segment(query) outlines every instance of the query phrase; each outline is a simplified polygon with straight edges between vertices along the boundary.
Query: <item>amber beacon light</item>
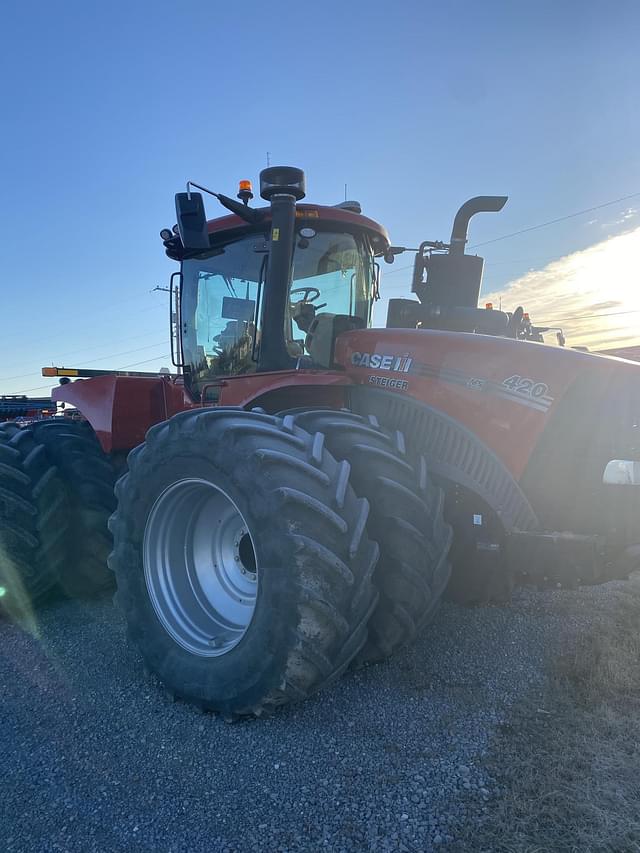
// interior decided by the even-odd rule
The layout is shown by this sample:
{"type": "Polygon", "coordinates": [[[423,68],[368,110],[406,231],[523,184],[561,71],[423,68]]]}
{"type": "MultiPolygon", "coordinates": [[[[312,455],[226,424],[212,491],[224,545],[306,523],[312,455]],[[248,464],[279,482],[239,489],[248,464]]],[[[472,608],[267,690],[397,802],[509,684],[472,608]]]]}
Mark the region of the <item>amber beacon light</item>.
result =
{"type": "Polygon", "coordinates": [[[239,189],[237,195],[238,198],[242,200],[245,205],[254,197],[252,190],[252,184],[250,180],[239,180],[239,189]]]}

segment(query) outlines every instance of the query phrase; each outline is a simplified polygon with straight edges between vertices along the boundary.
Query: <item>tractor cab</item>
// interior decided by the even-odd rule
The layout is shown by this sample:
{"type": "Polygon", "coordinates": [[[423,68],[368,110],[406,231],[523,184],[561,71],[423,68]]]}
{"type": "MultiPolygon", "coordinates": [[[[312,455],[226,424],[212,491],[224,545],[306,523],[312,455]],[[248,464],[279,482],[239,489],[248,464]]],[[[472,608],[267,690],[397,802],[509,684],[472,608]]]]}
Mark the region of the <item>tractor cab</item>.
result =
{"type": "Polygon", "coordinates": [[[183,369],[186,383],[194,399],[206,399],[207,386],[214,386],[220,379],[260,371],[330,368],[335,338],[342,331],[370,327],[373,302],[379,289],[377,257],[386,254],[389,244],[387,233],[379,224],[361,215],[359,203],[348,202],[332,207],[297,203],[304,197],[304,176],[298,169],[275,167],[261,172],[261,195],[271,203],[269,207],[255,208],[247,206],[252,191],[249,182],[242,182],[238,201],[212,192],[233,214],[207,222],[201,196],[190,191],[176,195],[177,228],[161,232],[169,256],[182,262],[174,297],[179,332],[174,362],[183,369]]]}

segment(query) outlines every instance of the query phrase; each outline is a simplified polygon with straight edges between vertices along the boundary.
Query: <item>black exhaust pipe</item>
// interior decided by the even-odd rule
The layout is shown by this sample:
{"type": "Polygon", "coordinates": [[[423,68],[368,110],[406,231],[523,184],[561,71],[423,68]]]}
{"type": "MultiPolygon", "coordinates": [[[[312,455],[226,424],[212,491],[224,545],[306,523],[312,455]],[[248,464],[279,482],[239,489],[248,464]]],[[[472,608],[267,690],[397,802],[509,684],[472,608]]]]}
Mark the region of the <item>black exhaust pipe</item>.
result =
{"type": "Polygon", "coordinates": [[[451,236],[449,253],[453,255],[463,254],[467,240],[468,228],[470,220],[476,214],[482,212],[499,212],[507,202],[509,196],[478,196],[470,199],[461,206],[455,217],[451,236]]]}
{"type": "Polygon", "coordinates": [[[478,196],[468,200],[459,209],[455,217],[449,246],[428,241],[421,244],[415,260],[412,289],[422,304],[429,307],[432,318],[428,322],[440,328],[446,328],[446,317],[451,316],[448,309],[459,308],[476,309],[481,287],[484,262],[482,257],[465,254],[469,222],[474,215],[481,212],[499,212],[508,200],[508,196],[478,196]],[[440,313],[433,314],[433,308],[438,308],[440,313]],[[437,322],[435,316],[440,318],[437,322]]]}
{"type": "Polygon", "coordinates": [[[289,369],[295,364],[295,359],[288,353],[284,336],[284,322],[289,296],[295,238],[295,226],[296,202],[305,197],[305,177],[303,171],[293,167],[270,167],[260,172],[260,190],[262,198],[270,202],[271,216],[270,251],[266,279],[261,300],[261,341],[259,349],[258,371],[273,371],[289,369]]]}

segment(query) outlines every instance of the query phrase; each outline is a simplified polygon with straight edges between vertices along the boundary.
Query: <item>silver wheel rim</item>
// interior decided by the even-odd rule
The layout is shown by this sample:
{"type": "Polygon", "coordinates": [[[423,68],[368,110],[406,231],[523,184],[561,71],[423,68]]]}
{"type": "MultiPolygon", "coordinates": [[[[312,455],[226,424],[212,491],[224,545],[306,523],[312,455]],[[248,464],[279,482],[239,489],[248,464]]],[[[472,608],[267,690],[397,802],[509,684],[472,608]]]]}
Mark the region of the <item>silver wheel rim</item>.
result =
{"type": "Polygon", "coordinates": [[[144,575],[148,593],[157,617],[169,635],[191,654],[207,657],[223,656],[236,646],[247,631],[255,611],[258,587],[258,576],[253,539],[244,518],[234,502],[225,491],[207,481],[193,478],[180,480],[163,491],[154,504],[145,527],[143,547],[144,575]]]}

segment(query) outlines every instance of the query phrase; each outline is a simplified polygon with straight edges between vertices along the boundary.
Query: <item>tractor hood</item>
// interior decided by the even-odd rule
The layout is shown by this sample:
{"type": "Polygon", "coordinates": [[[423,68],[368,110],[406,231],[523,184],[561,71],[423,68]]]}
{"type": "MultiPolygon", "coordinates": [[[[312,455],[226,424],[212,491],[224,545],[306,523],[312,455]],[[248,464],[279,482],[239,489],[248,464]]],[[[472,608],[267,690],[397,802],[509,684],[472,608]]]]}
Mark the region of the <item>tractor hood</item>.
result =
{"type": "Polygon", "coordinates": [[[604,485],[603,474],[610,460],[640,461],[640,363],[536,343],[475,334],[419,330],[382,329],[347,332],[337,338],[335,358],[353,382],[387,398],[408,411],[426,407],[442,413],[470,431],[506,466],[532,503],[543,527],[580,532],[637,526],[640,487],[604,485]]]}
{"type": "Polygon", "coordinates": [[[636,399],[640,404],[640,364],[624,360],[535,343],[475,334],[428,330],[370,329],[341,334],[336,343],[335,361],[345,369],[353,382],[408,397],[441,410],[469,427],[505,462],[517,479],[523,474],[531,451],[551,421],[555,420],[570,392],[575,420],[588,419],[588,430],[608,421],[601,413],[630,409],[626,419],[632,421],[636,399]],[[595,418],[594,398],[602,404],[606,398],[608,408],[599,410],[595,418]]]}

